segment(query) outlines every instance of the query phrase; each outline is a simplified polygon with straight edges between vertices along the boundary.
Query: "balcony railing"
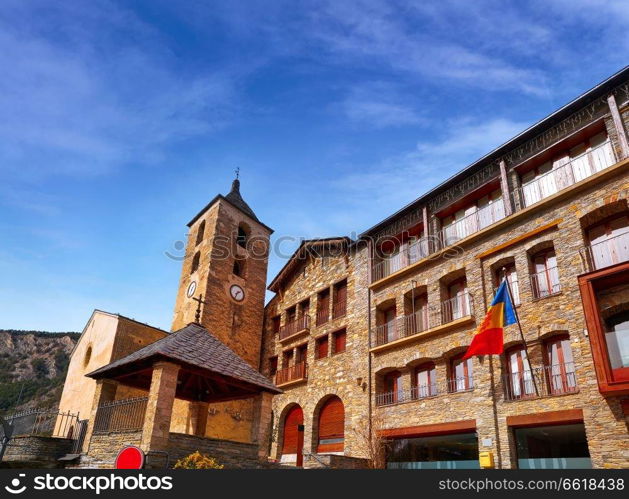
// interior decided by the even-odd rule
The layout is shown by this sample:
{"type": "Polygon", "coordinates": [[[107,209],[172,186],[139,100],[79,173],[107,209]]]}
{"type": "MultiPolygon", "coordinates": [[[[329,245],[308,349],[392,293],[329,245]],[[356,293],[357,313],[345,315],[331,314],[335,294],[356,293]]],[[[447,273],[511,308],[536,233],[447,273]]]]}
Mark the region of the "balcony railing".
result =
{"type": "Polygon", "coordinates": [[[471,213],[449,225],[442,228],[440,232],[440,238],[443,248],[451,245],[464,238],[489,226],[506,217],[505,216],[504,204],[501,196],[490,204],[471,213]]]}
{"type": "MultiPolygon", "coordinates": [[[[11,429],[11,434],[13,437],[26,435],[67,438],[76,438],[77,429],[80,422],[78,413],[62,412],[50,409],[32,409],[16,413],[11,416],[5,416],[7,423],[11,429]]],[[[0,442],[4,436],[4,431],[0,424],[0,442]]]]}
{"type": "Polygon", "coordinates": [[[374,265],[372,269],[372,282],[382,279],[430,255],[434,249],[433,241],[429,238],[421,238],[410,243],[404,244],[400,247],[399,252],[394,255],[389,256],[374,265]]]}
{"type": "Polygon", "coordinates": [[[598,270],[604,268],[623,262],[629,261],[629,229],[627,232],[597,243],[583,247],[580,251],[585,265],[586,271],[598,270]]]}
{"type": "Polygon", "coordinates": [[[293,320],[280,328],[279,337],[280,340],[283,340],[309,329],[309,315],[304,315],[293,320]]]}
{"type": "Polygon", "coordinates": [[[304,361],[277,371],[275,377],[275,384],[278,386],[294,381],[303,380],[307,380],[307,363],[304,361]]]}
{"type": "Polygon", "coordinates": [[[517,189],[520,199],[526,208],[600,171],[613,165],[616,161],[611,144],[608,140],[589,151],[571,159],[567,163],[539,176],[517,189]]]}
{"type": "Polygon", "coordinates": [[[561,286],[559,280],[558,267],[552,267],[547,269],[530,275],[530,279],[532,292],[534,299],[540,299],[555,295],[561,292],[561,286]]]}
{"type": "Polygon", "coordinates": [[[385,324],[378,326],[372,330],[372,335],[371,346],[379,346],[407,337],[412,336],[428,329],[429,327],[428,311],[424,309],[411,314],[397,318],[385,324]]]}
{"type": "Polygon", "coordinates": [[[473,315],[473,301],[471,295],[467,292],[462,294],[441,302],[441,309],[442,325],[467,316],[473,315]]]}
{"type": "Polygon", "coordinates": [[[386,392],[376,394],[376,406],[382,406],[393,405],[422,399],[450,393],[469,391],[474,389],[473,377],[451,378],[445,382],[426,385],[422,385],[414,386],[409,389],[386,392]]]}
{"type": "Polygon", "coordinates": [[[321,309],[317,311],[316,318],[316,326],[320,326],[328,322],[329,320],[329,307],[324,308],[326,309],[321,309]]]}
{"type": "Polygon", "coordinates": [[[346,315],[347,311],[347,303],[346,301],[343,301],[335,303],[333,305],[332,315],[334,319],[340,318],[346,315]]]}
{"type": "Polygon", "coordinates": [[[541,367],[522,372],[509,374],[504,376],[503,380],[505,391],[505,400],[509,401],[573,393],[578,391],[576,376],[573,362],[541,367]]]}
{"type": "Polygon", "coordinates": [[[122,432],[123,431],[140,431],[143,427],[148,397],[139,398],[127,399],[109,402],[104,403],[98,407],[94,425],[94,433],[122,432]]]}

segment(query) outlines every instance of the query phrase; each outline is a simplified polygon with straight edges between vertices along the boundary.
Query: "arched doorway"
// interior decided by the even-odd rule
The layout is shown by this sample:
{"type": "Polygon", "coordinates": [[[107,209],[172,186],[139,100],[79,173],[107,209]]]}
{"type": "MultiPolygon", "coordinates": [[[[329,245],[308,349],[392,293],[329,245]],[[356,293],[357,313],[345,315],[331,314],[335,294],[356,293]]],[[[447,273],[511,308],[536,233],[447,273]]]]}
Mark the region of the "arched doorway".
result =
{"type": "Polygon", "coordinates": [[[342,453],[344,449],[344,405],[340,398],[336,396],[330,396],[323,404],[319,412],[318,423],[318,432],[317,453],[342,453]]]}
{"type": "Polygon", "coordinates": [[[282,452],[282,458],[295,456],[295,460],[296,466],[301,467],[303,464],[303,439],[304,435],[303,416],[303,410],[299,405],[295,405],[289,409],[284,418],[282,452]]]}

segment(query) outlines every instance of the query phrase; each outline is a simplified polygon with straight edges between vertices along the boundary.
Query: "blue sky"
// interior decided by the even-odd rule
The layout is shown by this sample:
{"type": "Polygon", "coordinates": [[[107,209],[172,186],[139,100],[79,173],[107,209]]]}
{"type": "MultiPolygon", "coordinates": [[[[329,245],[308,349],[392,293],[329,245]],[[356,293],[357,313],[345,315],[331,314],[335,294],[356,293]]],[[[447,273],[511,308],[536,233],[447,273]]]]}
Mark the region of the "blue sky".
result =
{"type": "MultiPolygon", "coordinates": [[[[0,328],[81,330],[94,307],[117,312],[169,329],[181,264],[164,256],[186,233],[186,222],[218,192],[227,193],[236,165],[241,168],[242,194],[262,221],[276,229],[276,236],[319,237],[360,232],[627,64],[629,5],[625,1],[553,0],[508,3],[493,1],[212,1],[50,1],[2,0],[0,10],[0,328]]],[[[270,261],[269,278],[284,264],[276,255],[270,261]]]]}

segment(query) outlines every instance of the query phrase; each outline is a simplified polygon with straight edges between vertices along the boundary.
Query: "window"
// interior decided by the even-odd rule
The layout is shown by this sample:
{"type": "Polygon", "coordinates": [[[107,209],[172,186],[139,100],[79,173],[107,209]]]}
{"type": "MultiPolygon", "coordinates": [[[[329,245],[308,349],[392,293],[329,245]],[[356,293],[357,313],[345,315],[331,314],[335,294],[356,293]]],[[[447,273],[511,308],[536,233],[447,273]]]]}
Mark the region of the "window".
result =
{"type": "Polygon", "coordinates": [[[511,291],[513,299],[513,305],[516,306],[521,304],[520,297],[518,277],[516,272],[515,263],[510,263],[505,265],[504,266],[504,273],[503,271],[503,267],[497,268],[495,272],[495,281],[496,287],[495,292],[501,283],[505,275],[506,275],[511,291]]]}
{"type": "Polygon", "coordinates": [[[519,469],[587,469],[592,468],[585,430],[583,423],[577,424],[514,428],[514,433],[519,469]]]}
{"type": "Polygon", "coordinates": [[[525,206],[529,206],[612,165],[615,161],[611,145],[605,133],[599,133],[588,140],[556,155],[553,159],[532,168],[521,176],[523,198],[525,206]]]}
{"type": "Polygon", "coordinates": [[[546,380],[551,394],[562,394],[576,391],[577,387],[575,369],[569,338],[565,336],[551,338],[546,343],[546,380]]]}
{"type": "Polygon", "coordinates": [[[464,391],[473,389],[473,368],[472,357],[465,360],[462,359],[463,354],[452,359],[450,367],[450,372],[451,378],[449,382],[450,386],[450,391],[455,392],[464,391]]]}
{"type": "Polygon", "coordinates": [[[200,252],[196,252],[193,257],[191,266],[191,270],[190,272],[191,274],[197,271],[199,267],[200,261],[200,252]]]}
{"type": "Polygon", "coordinates": [[[246,249],[248,236],[248,231],[244,224],[240,224],[238,227],[237,240],[237,244],[241,247],[246,249]]]}
{"type": "Polygon", "coordinates": [[[237,258],[234,262],[232,273],[236,276],[243,278],[244,278],[245,272],[245,260],[243,259],[237,258]]]}
{"type": "Polygon", "coordinates": [[[431,470],[440,469],[444,470],[459,469],[479,469],[479,448],[477,434],[473,432],[434,435],[391,439],[385,447],[387,469],[431,470]]]}
{"type": "Polygon", "coordinates": [[[377,314],[377,322],[375,342],[376,345],[382,345],[398,339],[396,325],[396,307],[394,303],[384,308],[378,309],[377,314]]]}
{"type": "Polygon", "coordinates": [[[587,236],[589,241],[589,256],[594,269],[600,269],[629,260],[629,215],[623,214],[591,227],[587,232],[587,236]]]}
{"type": "Polygon", "coordinates": [[[629,311],[624,311],[608,318],[605,322],[606,329],[605,332],[605,341],[610,364],[615,379],[629,380],[629,311]]]}
{"type": "Polygon", "coordinates": [[[428,329],[428,317],[427,294],[420,294],[411,299],[411,309],[405,320],[405,335],[408,336],[428,329]]]}
{"type": "Polygon", "coordinates": [[[199,226],[197,233],[196,241],[195,245],[199,245],[203,240],[204,236],[205,225],[205,221],[202,221],[199,226]]]}
{"type": "Polygon", "coordinates": [[[434,363],[430,362],[419,366],[414,369],[412,392],[412,398],[417,399],[437,395],[436,369],[434,363]]]}
{"type": "Polygon", "coordinates": [[[287,325],[295,321],[296,317],[296,306],[294,305],[292,306],[286,310],[286,323],[287,325]]]}
{"type": "Polygon", "coordinates": [[[307,299],[300,302],[299,306],[300,316],[302,317],[307,316],[309,315],[310,305],[310,299],[307,299]]]}
{"type": "Polygon", "coordinates": [[[506,385],[506,396],[507,400],[511,400],[535,396],[536,392],[535,380],[533,378],[534,373],[532,371],[526,354],[526,350],[521,346],[517,346],[507,351],[505,357],[506,357],[508,377],[506,385]]]}
{"type": "Polygon", "coordinates": [[[442,304],[442,308],[444,323],[450,322],[462,318],[471,314],[469,302],[469,297],[467,289],[467,283],[465,278],[461,278],[448,285],[447,290],[448,299],[442,304]]]}
{"type": "Polygon", "coordinates": [[[403,400],[403,396],[401,378],[401,373],[398,371],[393,371],[385,375],[383,379],[383,392],[380,396],[378,405],[385,405],[398,403],[403,400]]]}
{"type": "Polygon", "coordinates": [[[281,324],[281,317],[282,316],[278,315],[271,318],[272,330],[272,332],[276,334],[279,333],[281,324]]]}
{"type": "Polygon", "coordinates": [[[296,357],[295,362],[296,364],[304,362],[308,361],[307,360],[307,344],[299,345],[296,349],[296,357]]]}
{"type": "Polygon", "coordinates": [[[274,356],[269,358],[269,368],[270,376],[274,376],[277,372],[278,364],[278,356],[274,356]]]}
{"type": "Polygon", "coordinates": [[[315,353],[317,359],[326,358],[328,355],[329,346],[328,335],[316,339],[315,346],[315,353]]]}
{"type": "Polygon", "coordinates": [[[333,333],[334,347],[334,354],[338,354],[346,351],[346,330],[344,329],[333,333]]]}
{"type": "Polygon", "coordinates": [[[317,308],[317,325],[321,325],[327,323],[329,319],[330,297],[330,289],[326,289],[318,293],[317,308]]]}
{"type": "Polygon", "coordinates": [[[532,261],[534,272],[531,276],[532,291],[534,298],[538,299],[547,297],[559,293],[561,289],[555,251],[551,248],[533,256],[532,261]]]}
{"type": "Polygon", "coordinates": [[[444,218],[442,222],[442,235],[443,241],[445,246],[455,243],[455,242],[483,229],[504,218],[505,214],[501,191],[498,189],[482,197],[466,207],[458,210],[454,213],[444,218]]]}
{"type": "Polygon", "coordinates": [[[289,367],[291,362],[293,358],[293,350],[291,349],[292,350],[287,350],[283,352],[282,357],[282,368],[286,368],[289,367]]]}
{"type": "Polygon", "coordinates": [[[334,452],[342,452],[344,448],[344,406],[340,398],[332,395],[324,404],[320,410],[318,421],[318,442],[317,453],[334,452]]]}
{"type": "Polygon", "coordinates": [[[333,318],[338,318],[342,317],[346,315],[347,301],[347,280],[342,281],[334,285],[334,293],[333,314],[333,318]]]}

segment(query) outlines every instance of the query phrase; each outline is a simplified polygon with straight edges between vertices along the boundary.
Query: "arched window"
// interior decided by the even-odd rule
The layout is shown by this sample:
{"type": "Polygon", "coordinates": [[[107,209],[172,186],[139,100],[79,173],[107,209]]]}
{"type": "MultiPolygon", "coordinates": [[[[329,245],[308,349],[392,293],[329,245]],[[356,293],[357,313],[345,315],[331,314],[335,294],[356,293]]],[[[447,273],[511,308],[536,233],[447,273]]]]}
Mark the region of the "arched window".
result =
{"type": "Polygon", "coordinates": [[[506,396],[508,400],[512,400],[535,396],[536,392],[535,381],[533,378],[534,373],[532,371],[526,353],[526,351],[522,345],[518,345],[508,350],[505,354],[508,376],[506,386],[507,391],[506,396]]]}
{"type": "Polygon", "coordinates": [[[245,224],[241,223],[238,227],[237,240],[237,244],[242,247],[246,248],[248,236],[249,236],[249,231],[245,224]]]}
{"type": "Polygon", "coordinates": [[[193,257],[191,266],[191,270],[190,272],[191,274],[197,271],[199,266],[200,260],[200,252],[197,251],[193,257]]]}
{"type": "Polygon", "coordinates": [[[233,270],[233,274],[239,277],[244,278],[245,272],[245,261],[242,259],[238,259],[238,258],[234,261],[233,270]]]}
{"type": "Polygon", "coordinates": [[[463,360],[463,352],[461,354],[453,358],[450,363],[450,373],[449,390],[452,392],[456,392],[470,390],[474,388],[473,377],[473,365],[472,358],[470,358],[463,360]]]}
{"type": "Polygon", "coordinates": [[[318,453],[331,452],[343,452],[344,448],[344,406],[340,398],[332,395],[324,404],[321,408],[319,413],[318,430],[319,436],[317,450],[318,453]]]}
{"type": "Polygon", "coordinates": [[[589,256],[595,270],[601,269],[615,264],[629,260],[629,217],[626,213],[619,216],[614,216],[602,221],[597,224],[590,227],[587,231],[587,236],[589,243],[589,256]]]}
{"type": "Polygon", "coordinates": [[[199,245],[203,240],[204,236],[205,225],[205,221],[202,221],[199,226],[197,233],[196,241],[195,245],[199,245]]]}
{"type": "Polygon", "coordinates": [[[437,385],[435,364],[432,362],[427,362],[416,367],[413,372],[411,395],[413,399],[422,398],[437,395],[437,385]]]}
{"type": "Polygon", "coordinates": [[[554,295],[561,291],[556,255],[553,247],[547,249],[537,253],[532,256],[531,261],[533,272],[530,277],[531,281],[532,290],[534,298],[539,299],[554,295]]]}
{"type": "Polygon", "coordinates": [[[551,394],[560,394],[573,392],[577,390],[575,367],[569,337],[566,335],[554,336],[545,342],[546,380],[551,394]]]}

